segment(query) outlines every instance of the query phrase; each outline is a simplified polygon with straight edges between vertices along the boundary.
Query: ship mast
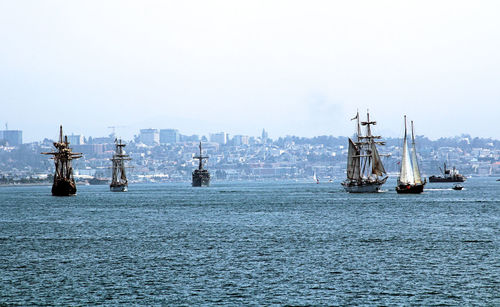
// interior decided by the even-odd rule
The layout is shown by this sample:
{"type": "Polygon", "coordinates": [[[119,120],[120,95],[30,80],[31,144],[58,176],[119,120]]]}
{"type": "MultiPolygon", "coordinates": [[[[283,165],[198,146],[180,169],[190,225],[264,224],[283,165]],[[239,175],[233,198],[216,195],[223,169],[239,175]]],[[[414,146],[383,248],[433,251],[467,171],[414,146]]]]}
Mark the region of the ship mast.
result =
{"type": "Polygon", "coordinates": [[[362,135],[361,132],[360,119],[359,115],[359,111],[358,110],[355,118],[357,121],[357,142],[360,142],[361,140],[362,135]]]}
{"type": "Polygon", "coordinates": [[[207,159],[210,157],[206,156],[202,156],[202,145],[200,141],[199,146],[200,153],[199,156],[195,156],[194,159],[198,159],[199,161],[199,168],[197,169],[202,170],[203,168],[203,159],[207,159]]]}
{"type": "MultiPolygon", "coordinates": [[[[385,142],[379,141],[375,141],[375,139],[380,139],[382,136],[376,136],[372,135],[371,125],[376,125],[376,121],[371,121],[370,118],[369,112],[367,109],[367,120],[360,123],[362,126],[366,126],[366,134],[367,135],[363,136],[358,132],[358,141],[356,144],[360,151],[360,156],[362,168],[360,169],[361,177],[369,178],[372,174],[378,176],[386,172],[380,160],[380,156],[376,148],[376,145],[385,145],[385,142]]],[[[360,130],[359,123],[358,124],[358,130],[360,130]]],[[[358,117],[358,123],[359,121],[359,115],[358,117]]]]}
{"type": "Polygon", "coordinates": [[[41,154],[49,155],[53,155],[55,166],[54,182],[63,179],[73,181],[73,177],[72,160],[77,159],[82,157],[82,153],[73,153],[69,147],[69,143],[66,136],[63,137],[63,132],[62,125],[60,125],[60,130],[58,142],[54,142],[53,144],[57,151],[51,152],[44,152],[41,154]]]}

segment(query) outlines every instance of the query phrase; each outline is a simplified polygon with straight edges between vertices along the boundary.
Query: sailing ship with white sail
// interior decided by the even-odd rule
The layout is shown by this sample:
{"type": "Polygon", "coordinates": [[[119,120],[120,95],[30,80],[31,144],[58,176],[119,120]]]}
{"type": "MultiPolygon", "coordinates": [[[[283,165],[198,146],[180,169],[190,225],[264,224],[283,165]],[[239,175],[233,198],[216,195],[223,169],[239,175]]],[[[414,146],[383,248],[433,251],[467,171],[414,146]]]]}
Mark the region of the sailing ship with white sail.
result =
{"type": "Polygon", "coordinates": [[[370,193],[379,192],[382,186],[387,180],[388,176],[381,159],[381,156],[378,151],[377,146],[385,145],[384,141],[375,141],[382,137],[372,135],[371,126],[377,123],[370,120],[369,112],[367,112],[367,120],[360,123],[359,111],[352,120],[357,119],[357,133],[355,142],[349,137],[348,144],[347,175],[346,180],[341,183],[346,191],[352,193],[370,193]],[[361,131],[361,126],[366,126],[366,133],[364,136],[361,131]]]}
{"type": "Polygon", "coordinates": [[[128,181],[126,176],[125,169],[124,161],[131,160],[128,155],[126,155],[123,149],[126,145],[122,143],[121,138],[119,141],[115,139],[115,148],[116,146],[115,152],[111,160],[113,164],[112,167],[112,180],[110,186],[110,190],[113,192],[126,192],[128,189],[128,181]]]}
{"type": "Polygon", "coordinates": [[[422,181],[422,179],[419,168],[417,158],[415,143],[413,121],[411,121],[412,141],[411,154],[408,149],[407,131],[406,116],[404,116],[405,131],[404,133],[402,158],[400,171],[400,175],[398,179],[396,189],[397,193],[402,193],[415,194],[422,193],[425,185],[427,180],[422,181]]]}

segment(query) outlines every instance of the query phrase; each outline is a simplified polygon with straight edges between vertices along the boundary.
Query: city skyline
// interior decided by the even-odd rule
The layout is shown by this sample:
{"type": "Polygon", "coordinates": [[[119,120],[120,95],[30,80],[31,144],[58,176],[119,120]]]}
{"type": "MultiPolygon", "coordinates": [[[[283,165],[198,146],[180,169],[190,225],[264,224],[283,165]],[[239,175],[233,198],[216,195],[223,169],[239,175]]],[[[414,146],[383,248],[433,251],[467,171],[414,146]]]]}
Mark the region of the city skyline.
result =
{"type": "MultiPolygon", "coordinates": [[[[352,134],[346,135],[325,134],[319,135],[310,135],[312,136],[287,134],[285,135],[277,135],[271,136],[268,129],[262,128],[254,134],[238,134],[228,133],[227,130],[213,131],[205,131],[198,133],[187,133],[175,127],[156,127],[140,128],[132,133],[129,138],[120,133],[116,126],[110,127],[100,132],[96,135],[90,135],[77,131],[69,131],[63,126],[64,135],[70,137],[76,137],[87,140],[90,138],[95,139],[105,139],[111,137],[123,140],[129,142],[134,141],[136,138],[140,140],[142,130],[156,130],[159,139],[163,130],[173,130],[177,131],[178,135],[188,138],[188,140],[179,140],[176,142],[192,142],[194,137],[198,137],[197,141],[205,138],[207,142],[211,142],[212,136],[222,133],[226,135],[227,143],[235,137],[246,137],[260,139],[264,129],[270,139],[275,140],[288,137],[309,138],[322,137],[322,136],[338,138],[346,137],[344,138],[352,137],[357,133],[353,130],[352,134]]],[[[39,139],[35,138],[23,129],[8,129],[9,132],[21,134],[15,136],[19,139],[18,143],[26,144],[35,142],[40,142],[46,139],[55,141],[58,137],[58,126],[57,131],[50,135],[44,136],[39,139]]],[[[460,138],[464,137],[472,139],[476,138],[485,139],[490,139],[495,141],[500,139],[492,137],[482,137],[465,132],[459,135],[446,136],[442,136],[435,138],[417,132],[414,134],[418,137],[426,138],[432,141],[436,141],[440,139],[455,138],[460,138]]],[[[381,135],[382,139],[402,139],[404,135],[381,135]]],[[[0,141],[3,141],[2,134],[5,130],[0,129],[0,141]]],[[[375,127],[375,134],[380,135],[377,128],[375,127]]],[[[159,144],[164,144],[165,142],[156,141],[159,144]]],[[[363,126],[361,132],[365,134],[363,126]]]]}
{"type": "Polygon", "coordinates": [[[499,103],[498,72],[500,68],[500,43],[496,29],[500,28],[500,21],[495,15],[500,7],[500,3],[485,1],[395,2],[285,1],[237,3],[229,1],[202,2],[124,1],[90,2],[76,1],[12,2],[0,2],[0,16],[6,26],[0,29],[0,37],[4,43],[0,48],[0,86],[2,105],[0,124],[8,122],[10,129],[24,130],[23,138],[27,142],[54,137],[61,123],[69,133],[100,136],[113,132],[108,127],[115,126],[117,135],[129,140],[143,128],[176,128],[188,135],[222,131],[235,135],[258,135],[264,127],[272,138],[289,135],[310,137],[318,135],[350,136],[354,133],[353,117],[358,109],[363,116],[368,108],[377,124],[376,132],[385,137],[401,137],[403,114],[415,121],[416,133],[433,139],[469,134],[473,136],[500,139],[500,129],[490,129],[495,121],[499,103]]]}

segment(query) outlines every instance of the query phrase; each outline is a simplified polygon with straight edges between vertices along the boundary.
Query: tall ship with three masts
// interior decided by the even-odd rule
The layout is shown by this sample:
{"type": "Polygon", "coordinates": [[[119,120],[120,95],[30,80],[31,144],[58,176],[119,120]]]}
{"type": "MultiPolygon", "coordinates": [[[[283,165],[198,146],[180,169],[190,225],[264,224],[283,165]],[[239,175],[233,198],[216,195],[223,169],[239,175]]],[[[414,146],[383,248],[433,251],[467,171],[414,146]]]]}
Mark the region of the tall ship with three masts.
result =
{"type": "Polygon", "coordinates": [[[411,156],[408,149],[407,133],[406,116],[404,116],[404,122],[405,128],[404,132],[403,149],[400,173],[397,183],[396,189],[397,193],[415,194],[422,193],[427,180],[422,181],[422,180],[418,164],[416,151],[414,133],[413,121],[411,121],[412,141],[411,156]]]}
{"type": "Polygon", "coordinates": [[[53,184],[51,192],[55,196],[66,196],[75,195],[77,191],[75,182],[73,176],[72,160],[83,157],[81,153],[73,153],[66,136],[63,137],[63,130],[61,124],[60,128],[59,141],[53,143],[57,151],[53,152],[46,152],[41,154],[53,155],[55,166],[55,171],[53,184]]]}
{"type": "Polygon", "coordinates": [[[341,183],[346,191],[352,193],[370,193],[379,192],[382,186],[387,180],[388,176],[381,160],[381,156],[378,152],[377,145],[385,145],[385,142],[375,140],[381,139],[381,136],[376,136],[372,135],[371,126],[376,125],[376,121],[371,121],[369,113],[367,111],[367,120],[360,123],[359,111],[357,114],[352,120],[357,119],[357,133],[355,142],[349,137],[347,167],[347,177],[345,181],[341,183]],[[366,126],[366,135],[362,135],[361,126],[366,126]]]}
{"type": "Polygon", "coordinates": [[[124,161],[131,160],[128,155],[126,155],[123,149],[126,145],[122,143],[121,139],[119,140],[115,140],[115,152],[111,160],[113,164],[112,167],[112,180],[110,186],[110,190],[114,192],[126,192],[128,189],[128,181],[126,177],[124,161]]]}
{"type": "Polygon", "coordinates": [[[210,174],[203,166],[203,159],[207,159],[210,157],[206,156],[202,156],[202,146],[200,141],[199,148],[200,152],[199,156],[195,156],[194,159],[198,159],[199,160],[199,164],[198,169],[195,169],[192,173],[192,186],[195,187],[209,186],[210,184],[210,174]]]}

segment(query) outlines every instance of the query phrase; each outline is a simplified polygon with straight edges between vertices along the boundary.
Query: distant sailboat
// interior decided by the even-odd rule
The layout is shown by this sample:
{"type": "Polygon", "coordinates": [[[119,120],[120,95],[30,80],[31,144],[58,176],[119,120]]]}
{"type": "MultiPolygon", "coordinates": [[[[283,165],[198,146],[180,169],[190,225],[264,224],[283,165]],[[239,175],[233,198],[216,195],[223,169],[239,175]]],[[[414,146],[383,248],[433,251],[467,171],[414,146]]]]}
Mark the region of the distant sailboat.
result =
{"type": "Polygon", "coordinates": [[[369,113],[367,113],[367,121],[360,123],[359,112],[352,120],[357,119],[357,139],[355,142],[349,137],[348,142],[347,177],[341,184],[347,192],[354,193],[371,193],[380,191],[381,186],[386,182],[387,178],[385,169],[381,160],[381,156],[378,152],[376,145],[385,145],[385,142],[374,140],[382,137],[372,135],[371,129],[371,125],[375,125],[376,121],[370,121],[369,113]],[[362,135],[361,130],[361,125],[366,126],[366,135],[362,135]]]}
{"type": "Polygon", "coordinates": [[[128,181],[126,176],[125,169],[124,161],[131,160],[128,155],[126,155],[123,149],[126,145],[120,140],[115,140],[115,145],[116,149],[112,159],[111,158],[112,164],[112,180],[110,186],[110,190],[113,192],[126,192],[128,189],[128,181]]]}
{"type": "Polygon", "coordinates": [[[316,174],[316,172],[314,172],[313,176],[313,180],[318,184],[319,184],[319,179],[316,174]]]}
{"type": "Polygon", "coordinates": [[[411,122],[412,134],[412,144],[411,155],[408,149],[407,133],[406,116],[404,116],[405,129],[404,136],[403,145],[403,149],[400,173],[396,189],[397,193],[417,194],[423,192],[424,186],[426,184],[426,180],[422,181],[417,159],[414,135],[413,121],[411,122]]]}

